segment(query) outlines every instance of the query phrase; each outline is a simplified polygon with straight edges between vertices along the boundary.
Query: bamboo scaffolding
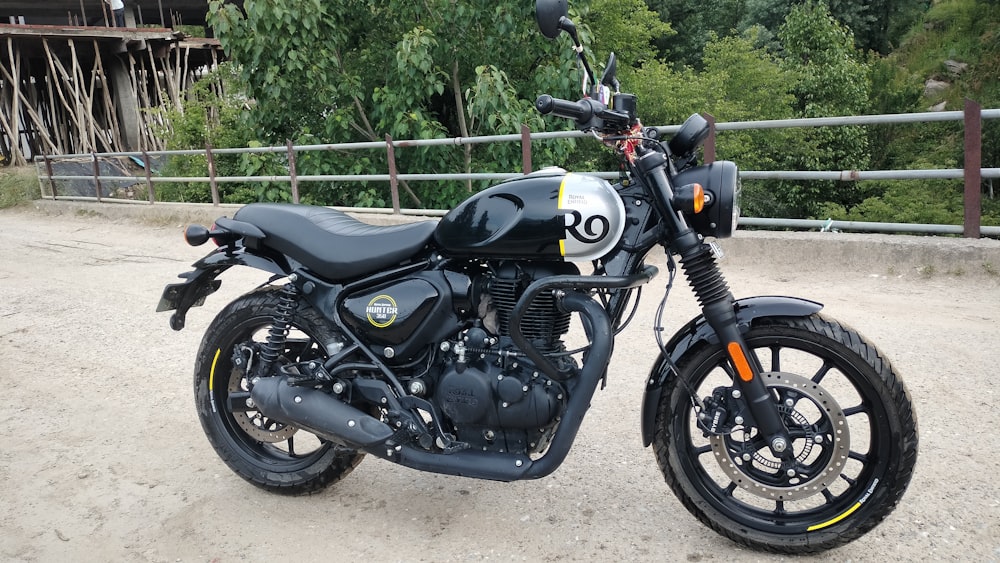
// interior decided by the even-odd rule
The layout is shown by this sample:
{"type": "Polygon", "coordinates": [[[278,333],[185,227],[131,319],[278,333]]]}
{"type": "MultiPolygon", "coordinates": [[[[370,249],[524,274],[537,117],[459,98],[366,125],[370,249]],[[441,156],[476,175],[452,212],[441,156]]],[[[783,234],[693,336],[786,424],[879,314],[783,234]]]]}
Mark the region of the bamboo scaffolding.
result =
{"type": "Polygon", "coordinates": [[[8,35],[0,48],[6,47],[6,54],[0,53],[0,130],[3,137],[3,150],[13,163],[22,164],[38,153],[53,154],[163,150],[162,134],[172,130],[171,114],[182,111],[186,91],[203,76],[202,63],[216,67],[219,55],[214,48],[210,50],[211,63],[204,57],[192,58],[197,46],[171,43],[142,43],[141,50],[124,48],[125,43],[111,41],[114,37],[77,37],[42,34],[24,38],[8,35]],[[120,49],[121,74],[109,58],[116,49],[120,49]],[[136,109],[120,107],[122,103],[136,104],[136,109]],[[131,111],[136,111],[136,120],[131,119],[131,111]]]}

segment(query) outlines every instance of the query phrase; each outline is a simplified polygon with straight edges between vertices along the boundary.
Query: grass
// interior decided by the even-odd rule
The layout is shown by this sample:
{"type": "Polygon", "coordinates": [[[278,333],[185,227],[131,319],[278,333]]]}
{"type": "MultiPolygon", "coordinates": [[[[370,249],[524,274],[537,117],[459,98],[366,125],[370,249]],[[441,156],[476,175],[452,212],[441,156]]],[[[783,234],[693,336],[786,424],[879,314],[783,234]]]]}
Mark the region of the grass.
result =
{"type": "Polygon", "coordinates": [[[37,174],[33,167],[7,167],[0,170],[0,209],[8,208],[36,199],[40,197],[37,174]]]}

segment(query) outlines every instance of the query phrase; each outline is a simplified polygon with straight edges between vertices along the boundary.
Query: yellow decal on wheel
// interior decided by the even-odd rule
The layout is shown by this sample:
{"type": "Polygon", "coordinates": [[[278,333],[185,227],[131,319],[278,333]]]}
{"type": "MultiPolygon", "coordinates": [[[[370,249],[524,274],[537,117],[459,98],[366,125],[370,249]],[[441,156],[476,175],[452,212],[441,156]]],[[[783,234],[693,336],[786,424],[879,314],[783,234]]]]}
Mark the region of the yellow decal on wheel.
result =
{"type": "Polygon", "coordinates": [[[843,513],[828,521],[808,527],[807,531],[811,532],[817,530],[833,525],[849,516],[864,504],[869,499],[880,480],[876,478],[865,492],[865,493],[853,506],[843,513]]]}
{"type": "Polygon", "coordinates": [[[836,523],[847,517],[855,511],[861,506],[860,501],[854,505],[848,510],[842,514],[826,522],[808,527],[806,531],[813,531],[827,527],[836,523]]]}
{"type": "Polygon", "coordinates": [[[221,349],[217,349],[213,361],[210,372],[210,377],[208,387],[209,391],[213,390],[214,379],[214,375],[216,367],[217,362],[221,353],[221,349]]]}

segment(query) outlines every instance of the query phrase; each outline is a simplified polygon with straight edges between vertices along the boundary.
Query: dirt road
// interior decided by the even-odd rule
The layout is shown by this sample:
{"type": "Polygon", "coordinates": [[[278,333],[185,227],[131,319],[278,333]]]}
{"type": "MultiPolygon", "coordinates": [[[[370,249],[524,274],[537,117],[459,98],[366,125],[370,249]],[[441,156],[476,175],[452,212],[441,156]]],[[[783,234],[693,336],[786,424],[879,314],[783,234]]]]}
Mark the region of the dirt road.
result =
{"type": "MultiPolygon", "coordinates": [[[[222,304],[264,279],[252,272],[226,272],[222,290],[189,314],[187,328],[176,334],[154,309],[162,288],[205,252],[182,244],[179,225],[160,226],[76,215],[56,216],[23,209],[0,213],[0,561],[641,561],[774,561],[782,558],[742,550],[701,525],[683,509],[664,483],[650,451],[641,447],[638,431],[643,380],[655,357],[649,326],[664,279],[653,280],[638,317],[617,344],[607,389],[598,393],[567,462],[552,476],[537,481],[506,484],[424,474],[369,457],[345,481],[311,498],[286,498],[259,491],[229,472],[203,437],[192,403],[191,370],[200,335],[222,304]]],[[[903,375],[917,408],[921,445],[916,475],[900,507],[878,529],[856,542],[810,561],[1000,561],[1000,437],[994,421],[1000,412],[996,343],[1000,326],[1000,277],[980,263],[946,273],[887,263],[846,267],[812,255],[762,263],[744,252],[721,262],[735,295],[796,294],[826,303],[826,313],[850,324],[879,345],[903,375]]],[[[675,329],[696,313],[694,299],[681,283],[670,300],[668,329],[675,329]]]]}

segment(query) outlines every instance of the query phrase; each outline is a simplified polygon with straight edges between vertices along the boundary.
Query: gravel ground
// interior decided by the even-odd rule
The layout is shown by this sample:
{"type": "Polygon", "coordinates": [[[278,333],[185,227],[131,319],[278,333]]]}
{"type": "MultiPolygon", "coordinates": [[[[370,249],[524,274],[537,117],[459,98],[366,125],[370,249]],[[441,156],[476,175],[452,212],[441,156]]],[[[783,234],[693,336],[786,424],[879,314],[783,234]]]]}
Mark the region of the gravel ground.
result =
{"type": "MultiPolygon", "coordinates": [[[[203,331],[224,303],[264,280],[255,271],[226,272],[222,289],[189,315],[185,331],[170,331],[166,314],[153,313],[162,288],[206,251],[185,246],[180,237],[180,215],[167,214],[155,220],[56,202],[0,211],[0,385],[0,561],[301,561],[305,560],[492,561],[776,561],[788,559],[744,550],[699,524],[674,498],[659,473],[651,451],[640,446],[638,413],[644,378],[656,355],[649,328],[664,279],[653,280],[634,324],[620,337],[610,368],[608,389],[598,392],[572,452],[554,475],[537,481],[507,484],[425,474],[370,457],[342,482],[315,496],[289,499],[259,491],[231,473],[208,446],[194,412],[191,384],[192,361],[203,331]]],[[[989,382],[998,362],[995,342],[1000,320],[1000,254],[997,242],[834,235],[824,237],[753,233],[734,238],[722,266],[737,297],[759,294],[797,295],[824,302],[827,314],[848,323],[879,345],[906,380],[920,421],[920,457],[911,487],[896,511],[873,532],[846,547],[803,559],[819,561],[1000,561],[1000,435],[989,429],[1000,404],[997,387],[989,382]]],[[[681,283],[669,302],[667,330],[675,329],[697,313],[694,299],[681,283]]]]}

